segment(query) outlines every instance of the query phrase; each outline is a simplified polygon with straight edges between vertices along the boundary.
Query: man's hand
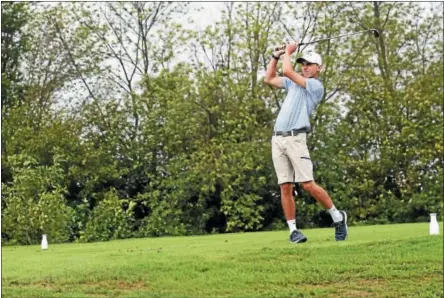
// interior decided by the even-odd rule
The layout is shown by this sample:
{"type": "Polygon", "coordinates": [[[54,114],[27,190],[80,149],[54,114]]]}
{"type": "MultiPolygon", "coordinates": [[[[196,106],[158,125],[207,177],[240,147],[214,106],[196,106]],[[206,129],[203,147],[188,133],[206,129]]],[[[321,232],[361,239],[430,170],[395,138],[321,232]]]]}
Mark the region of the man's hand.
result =
{"type": "Polygon", "coordinates": [[[285,51],[283,48],[282,50],[278,50],[273,52],[273,56],[278,58],[285,53],[285,51]]]}
{"type": "Polygon", "coordinates": [[[290,55],[295,52],[298,47],[298,43],[296,41],[295,43],[291,43],[286,46],[286,54],[290,55]]]}
{"type": "Polygon", "coordinates": [[[275,49],[275,50],[272,54],[273,57],[268,64],[264,79],[264,83],[265,83],[273,87],[279,88],[283,88],[284,87],[283,78],[281,77],[277,77],[276,72],[276,68],[279,60],[281,56],[285,53],[285,49],[275,49]]]}

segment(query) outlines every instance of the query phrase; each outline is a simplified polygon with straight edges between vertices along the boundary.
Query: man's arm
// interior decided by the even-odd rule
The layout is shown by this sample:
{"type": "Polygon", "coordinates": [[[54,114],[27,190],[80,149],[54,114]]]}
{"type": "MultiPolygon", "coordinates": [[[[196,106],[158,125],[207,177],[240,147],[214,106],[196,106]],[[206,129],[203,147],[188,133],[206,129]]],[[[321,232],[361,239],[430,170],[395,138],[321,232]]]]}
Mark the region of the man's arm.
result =
{"type": "Polygon", "coordinates": [[[300,74],[294,71],[293,67],[291,63],[291,54],[297,49],[298,45],[299,44],[295,43],[293,44],[287,45],[283,60],[283,74],[291,80],[300,86],[304,88],[306,88],[306,78],[300,74]]]}
{"type": "MultiPolygon", "coordinates": [[[[272,58],[268,64],[264,80],[264,83],[277,88],[284,88],[284,85],[283,78],[276,75],[276,68],[278,61],[278,59],[272,58]]],[[[281,51],[277,51],[272,54],[276,57],[280,57],[284,52],[282,49],[281,51]]]]}

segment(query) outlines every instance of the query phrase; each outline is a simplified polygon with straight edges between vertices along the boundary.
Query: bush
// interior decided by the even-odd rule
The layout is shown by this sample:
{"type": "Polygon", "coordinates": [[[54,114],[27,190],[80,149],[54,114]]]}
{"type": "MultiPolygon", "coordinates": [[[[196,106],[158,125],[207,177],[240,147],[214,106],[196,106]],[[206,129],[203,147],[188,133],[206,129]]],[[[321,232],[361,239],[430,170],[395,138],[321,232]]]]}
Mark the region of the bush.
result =
{"type": "Polygon", "coordinates": [[[123,206],[129,204],[128,200],[123,200],[119,198],[115,189],[112,190],[105,193],[103,201],[100,202],[97,207],[93,209],[91,216],[86,225],[84,233],[80,236],[80,241],[107,241],[113,239],[132,237],[131,226],[133,219],[131,216],[132,204],[124,211],[123,206]]]}
{"type": "Polygon", "coordinates": [[[11,184],[2,184],[2,233],[7,235],[8,244],[38,244],[41,240],[42,234],[47,234],[48,241],[54,243],[68,241],[70,233],[70,223],[73,209],[65,205],[65,198],[66,190],[63,186],[63,171],[56,158],[53,166],[40,166],[34,158],[26,155],[14,155],[9,158],[13,180],[11,184]]]}
{"type": "Polygon", "coordinates": [[[164,236],[169,235],[177,236],[182,235],[187,235],[189,226],[184,223],[185,222],[183,212],[178,204],[180,198],[178,194],[174,193],[166,194],[168,193],[162,193],[158,191],[153,191],[139,196],[140,198],[144,197],[146,203],[152,212],[143,219],[140,227],[136,237],[164,236]]]}

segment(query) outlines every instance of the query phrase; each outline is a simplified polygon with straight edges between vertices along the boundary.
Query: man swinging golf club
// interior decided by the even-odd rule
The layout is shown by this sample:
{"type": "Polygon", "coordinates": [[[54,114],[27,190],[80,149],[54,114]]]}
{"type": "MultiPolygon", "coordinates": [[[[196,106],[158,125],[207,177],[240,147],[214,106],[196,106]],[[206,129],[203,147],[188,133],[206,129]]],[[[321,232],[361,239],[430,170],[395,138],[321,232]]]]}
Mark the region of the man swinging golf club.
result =
{"type": "Polygon", "coordinates": [[[302,57],[297,59],[298,63],[302,64],[302,74],[296,73],[291,65],[291,56],[296,50],[299,44],[293,43],[286,46],[285,49],[279,48],[272,54],[272,58],[268,65],[264,82],[276,88],[285,88],[287,94],[275,123],[272,139],[272,158],[281,192],[281,203],[290,231],[290,242],[295,243],[301,243],[307,241],[307,237],[297,229],[295,215],[295,203],[293,197],[293,185],[296,181],[331,214],[335,227],[335,238],[338,242],[347,238],[347,216],[345,212],[337,210],[328,194],[323,188],[316,184],[313,178],[313,167],[306,142],[306,135],[311,129],[309,118],[315,108],[320,102],[324,93],[324,89],[319,77],[322,64],[322,59],[320,55],[314,52],[305,53],[302,57]],[[276,76],[276,70],[277,62],[283,54],[283,77],[276,76]]]}

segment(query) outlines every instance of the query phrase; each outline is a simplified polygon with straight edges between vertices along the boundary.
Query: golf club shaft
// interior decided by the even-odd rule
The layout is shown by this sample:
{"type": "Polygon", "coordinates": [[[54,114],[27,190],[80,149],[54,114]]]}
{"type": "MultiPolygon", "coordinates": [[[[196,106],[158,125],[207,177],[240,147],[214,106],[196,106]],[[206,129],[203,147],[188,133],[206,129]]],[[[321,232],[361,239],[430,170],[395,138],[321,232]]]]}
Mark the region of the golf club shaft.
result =
{"type": "Polygon", "coordinates": [[[353,33],[341,35],[334,37],[322,39],[317,40],[305,43],[301,43],[298,45],[306,45],[323,41],[327,41],[328,40],[340,38],[344,37],[351,36],[359,34],[366,32],[370,32],[369,31],[373,32],[374,36],[378,38],[379,36],[379,32],[375,29],[367,29],[369,30],[365,30],[353,33]]]}
{"type": "MultiPolygon", "coordinates": [[[[341,35],[339,36],[321,39],[309,42],[303,42],[299,43],[299,46],[304,45],[312,44],[315,43],[330,40],[345,37],[360,34],[362,33],[371,31],[377,39],[379,37],[379,33],[378,30],[374,29],[367,29],[369,30],[365,30],[353,33],[341,35]]],[[[278,50],[285,49],[285,45],[283,46],[275,47],[275,50],[278,50]]]]}

